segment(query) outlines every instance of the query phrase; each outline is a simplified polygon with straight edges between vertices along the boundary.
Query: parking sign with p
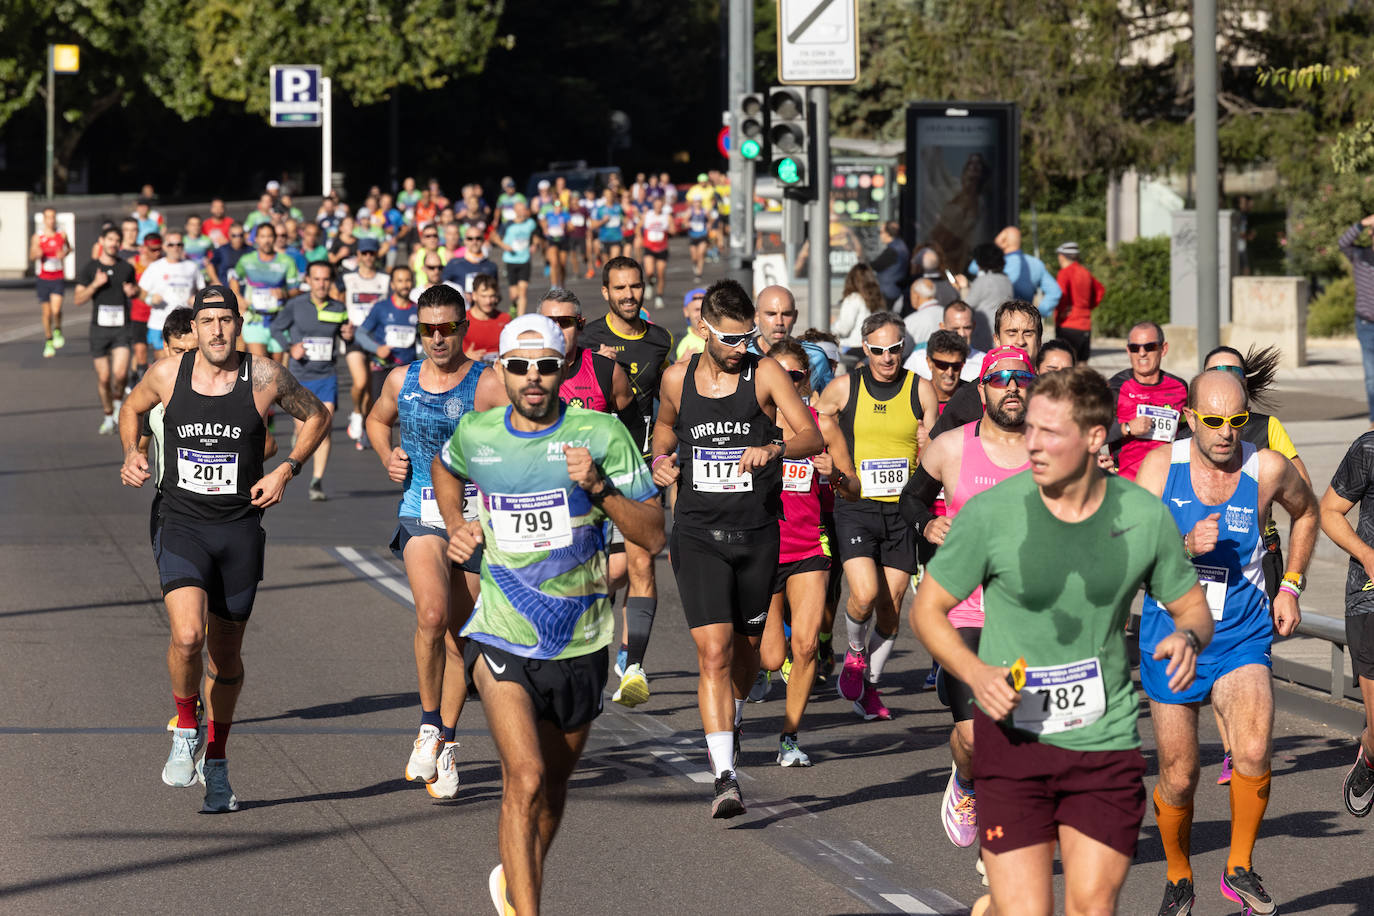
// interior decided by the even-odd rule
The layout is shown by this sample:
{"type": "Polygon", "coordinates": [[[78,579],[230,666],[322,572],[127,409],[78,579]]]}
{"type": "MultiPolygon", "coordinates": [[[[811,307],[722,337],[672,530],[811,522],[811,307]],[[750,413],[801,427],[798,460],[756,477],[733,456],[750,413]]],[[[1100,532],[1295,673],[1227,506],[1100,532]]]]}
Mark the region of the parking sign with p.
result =
{"type": "Polygon", "coordinates": [[[319,127],[322,119],[321,98],[321,68],[316,65],[275,65],[270,68],[270,125],[278,126],[319,127]]]}

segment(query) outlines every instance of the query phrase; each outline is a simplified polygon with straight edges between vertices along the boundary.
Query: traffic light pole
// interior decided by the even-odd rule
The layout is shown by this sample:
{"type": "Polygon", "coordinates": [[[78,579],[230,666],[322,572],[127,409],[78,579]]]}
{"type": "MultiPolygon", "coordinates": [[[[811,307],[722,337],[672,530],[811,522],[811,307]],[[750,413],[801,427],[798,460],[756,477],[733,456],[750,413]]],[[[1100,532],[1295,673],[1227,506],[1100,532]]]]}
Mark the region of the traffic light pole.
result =
{"type": "Polygon", "coordinates": [[[829,330],[830,321],[829,208],[830,163],[829,142],[829,106],[828,87],[812,87],[810,91],[811,105],[815,120],[812,134],[814,147],[814,171],[810,177],[816,198],[809,203],[809,253],[807,262],[809,285],[809,326],[822,330],[829,330]]]}
{"type": "Polygon", "coordinates": [[[55,117],[55,46],[49,43],[47,58],[46,130],[46,199],[53,199],[54,185],[55,117]]]}
{"type": "MultiPolygon", "coordinates": [[[[752,173],[740,153],[741,132],[733,110],[728,115],[731,136],[729,162],[731,229],[729,240],[729,276],[742,284],[746,290],[752,291],[753,236],[752,231],[752,173]]],[[[728,23],[728,99],[733,101],[751,90],[753,81],[753,0],[729,0],[728,23]]]]}

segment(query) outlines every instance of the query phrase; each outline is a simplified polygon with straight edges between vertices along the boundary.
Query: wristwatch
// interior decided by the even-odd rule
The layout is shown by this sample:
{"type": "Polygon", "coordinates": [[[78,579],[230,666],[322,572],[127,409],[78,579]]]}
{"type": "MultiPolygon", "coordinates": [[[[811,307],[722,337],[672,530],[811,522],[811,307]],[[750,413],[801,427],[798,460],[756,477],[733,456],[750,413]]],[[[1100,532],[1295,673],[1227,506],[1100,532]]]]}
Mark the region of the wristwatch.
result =
{"type": "Polygon", "coordinates": [[[299,461],[289,457],[286,457],[284,464],[290,468],[292,478],[300,474],[302,467],[302,463],[299,461]]]}
{"type": "Polygon", "coordinates": [[[1192,629],[1185,629],[1178,631],[1179,635],[1183,636],[1195,653],[1198,654],[1201,652],[1201,646],[1200,639],[1192,629]]]}

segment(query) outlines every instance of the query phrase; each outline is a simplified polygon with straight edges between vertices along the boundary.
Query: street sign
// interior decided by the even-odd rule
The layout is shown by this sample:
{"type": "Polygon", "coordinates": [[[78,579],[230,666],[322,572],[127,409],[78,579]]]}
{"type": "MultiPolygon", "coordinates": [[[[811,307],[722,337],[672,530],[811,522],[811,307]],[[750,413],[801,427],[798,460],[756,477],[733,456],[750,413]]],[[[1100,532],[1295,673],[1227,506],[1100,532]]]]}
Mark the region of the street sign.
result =
{"type": "Polygon", "coordinates": [[[58,73],[74,73],[79,72],[79,53],[80,49],[78,45],[64,44],[53,45],[53,70],[58,73]]]}
{"type": "Polygon", "coordinates": [[[777,0],[778,79],[780,83],[813,85],[854,84],[859,78],[857,0],[777,0]]]}
{"type": "Polygon", "coordinates": [[[321,67],[316,65],[275,65],[270,68],[270,125],[276,127],[320,127],[323,121],[321,98],[321,67]]]}

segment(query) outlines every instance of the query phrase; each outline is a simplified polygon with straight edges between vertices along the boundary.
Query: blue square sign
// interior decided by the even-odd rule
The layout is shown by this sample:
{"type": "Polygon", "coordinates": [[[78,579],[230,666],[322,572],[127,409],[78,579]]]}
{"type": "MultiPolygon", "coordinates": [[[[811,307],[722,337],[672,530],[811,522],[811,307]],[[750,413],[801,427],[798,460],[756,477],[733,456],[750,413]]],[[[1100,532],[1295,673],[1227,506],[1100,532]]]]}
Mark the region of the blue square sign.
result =
{"type": "Polygon", "coordinates": [[[321,79],[321,67],[316,65],[275,65],[270,68],[270,125],[277,126],[315,127],[322,125],[322,117],[320,93],[321,79]]]}

